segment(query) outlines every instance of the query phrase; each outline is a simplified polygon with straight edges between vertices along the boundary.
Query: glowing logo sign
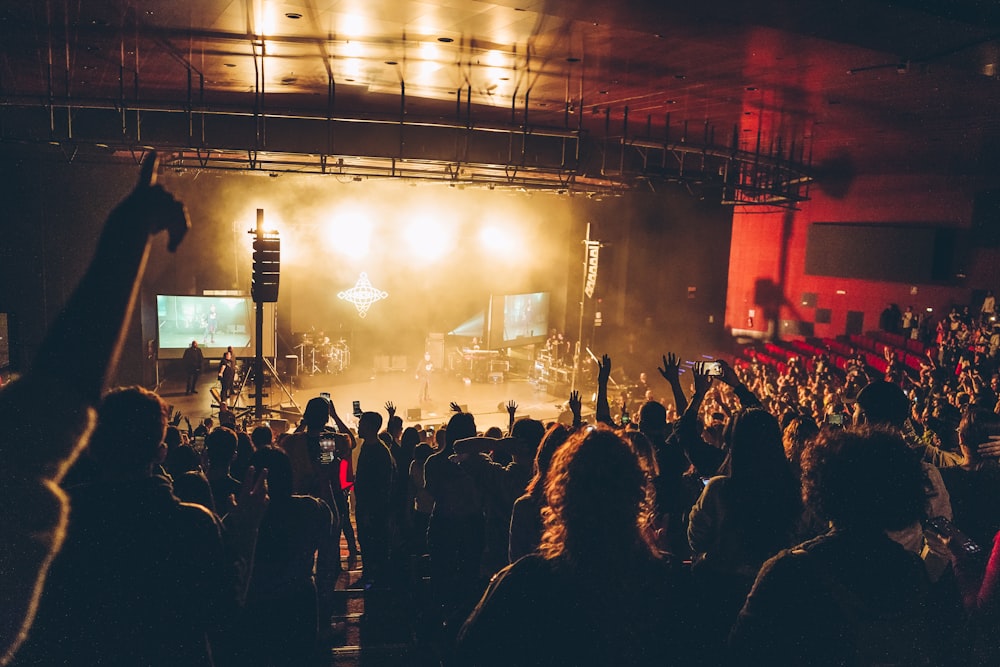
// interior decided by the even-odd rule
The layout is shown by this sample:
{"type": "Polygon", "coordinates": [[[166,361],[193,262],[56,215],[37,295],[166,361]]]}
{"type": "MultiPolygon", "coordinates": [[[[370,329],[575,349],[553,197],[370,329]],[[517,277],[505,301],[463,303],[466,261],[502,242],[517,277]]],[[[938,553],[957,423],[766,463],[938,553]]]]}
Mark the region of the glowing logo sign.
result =
{"type": "Polygon", "coordinates": [[[353,304],[356,308],[360,317],[365,318],[370,307],[376,302],[388,297],[388,293],[384,291],[377,289],[372,285],[366,273],[362,272],[358,280],[352,288],[338,293],[338,298],[353,304]]]}

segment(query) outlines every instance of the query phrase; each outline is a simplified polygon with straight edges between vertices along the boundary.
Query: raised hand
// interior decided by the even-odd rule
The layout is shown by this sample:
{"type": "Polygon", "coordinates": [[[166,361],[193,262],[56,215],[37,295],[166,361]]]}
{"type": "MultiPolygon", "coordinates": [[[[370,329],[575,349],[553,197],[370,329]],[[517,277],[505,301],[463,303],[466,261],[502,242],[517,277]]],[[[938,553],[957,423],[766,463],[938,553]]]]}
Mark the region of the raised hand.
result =
{"type": "Polygon", "coordinates": [[[569,396],[568,406],[573,414],[575,419],[580,419],[582,408],[582,403],[579,392],[576,390],[572,390],[569,396]]]}
{"type": "Polygon", "coordinates": [[[658,367],[658,371],[665,380],[672,384],[679,381],[679,365],[680,361],[676,355],[672,352],[662,357],[663,363],[663,368],[658,367]]]}
{"type": "Polygon", "coordinates": [[[390,401],[385,402],[385,408],[390,418],[395,417],[396,410],[396,406],[390,401]]]}
{"type": "Polygon", "coordinates": [[[166,230],[168,234],[168,250],[175,251],[190,228],[190,222],[184,205],[156,183],[156,176],[160,158],[155,151],[151,151],[142,163],[137,183],[131,194],[117,207],[116,212],[131,218],[138,218],[146,224],[151,235],[166,230]]]}
{"type": "Polygon", "coordinates": [[[706,394],[711,386],[713,378],[706,373],[705,368],[706,362],[696,362],[693,368],[693,373],[695,393],[702,396],[706,394]]]}
{"type": "Polygon", "coordinates": [[[723,373],[720,379],[729,386],[736,387],[742,383],[733,368],[724,360],[720,359],[716,361],[721,365],[723,373]]]}
{"type": "Polygon", "coordinates": [[[463,412],[462,408],[456,402],[452,401],[449,405],[451,410],[456,413],[460,413],[463,412]]]}
{"type": "Polygon", "coordinates": [[[513,418],[518,406],[514,400],[510,400],[506,405],[506,409],[511,418],[513,418]]]}
{"type": "Polygon", "coordinates": [[[599,384],[607,385],[612,369],[611,359],[608,354],[603,354],[600,362],[597,362],[599,367],[598,380],[599,384]]]}

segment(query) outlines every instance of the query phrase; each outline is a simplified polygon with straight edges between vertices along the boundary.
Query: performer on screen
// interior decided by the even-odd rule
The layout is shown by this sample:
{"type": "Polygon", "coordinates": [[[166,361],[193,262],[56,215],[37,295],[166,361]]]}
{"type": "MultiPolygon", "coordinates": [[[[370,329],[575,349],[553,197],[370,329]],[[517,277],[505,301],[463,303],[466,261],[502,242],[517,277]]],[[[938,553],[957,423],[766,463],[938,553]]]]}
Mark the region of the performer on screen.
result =
{"type": "Polygon", "coordinates": [[[434,367],[429,353],[425,353],[423,360],[418,366],[416,377],[420,381],[419,402],[428,402],[431,400],[430,391],[430,382],[432,373],[434,367]]]}
{"type": "Polygon", "coordinates": [[[214,305],[210,305],[209,312],[203,319],[204,334],[203,337],[203,344],[215,344],[215,334],[217,330],[218,322],[216,308],[214,305]]]}

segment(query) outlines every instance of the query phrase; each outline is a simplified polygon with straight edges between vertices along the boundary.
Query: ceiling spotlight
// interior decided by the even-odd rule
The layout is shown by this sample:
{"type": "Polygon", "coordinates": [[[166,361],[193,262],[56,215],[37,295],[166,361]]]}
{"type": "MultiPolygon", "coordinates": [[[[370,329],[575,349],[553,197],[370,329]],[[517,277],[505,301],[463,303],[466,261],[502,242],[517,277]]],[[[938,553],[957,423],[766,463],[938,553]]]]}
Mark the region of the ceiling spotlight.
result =
{"type": "Polygon", "coordinates": [[[570,56],[570,57],[565,58],[566,62],[572,63],[576,63],[580,62],[580,58],[570,56]]]}
{"type": "Polygon", "coordinates": [[[450,43],[454,41],[453,38],[447,37],[441,37],[437,38],[437,41],[444,43],[450,43]]]}
{"type": "Polygon", "coordinates": [[[297,20],[302,18],[302,14],[297,12],[287,12],[286,14],[285,12],[285,17],[292,20],[297,20]]]}

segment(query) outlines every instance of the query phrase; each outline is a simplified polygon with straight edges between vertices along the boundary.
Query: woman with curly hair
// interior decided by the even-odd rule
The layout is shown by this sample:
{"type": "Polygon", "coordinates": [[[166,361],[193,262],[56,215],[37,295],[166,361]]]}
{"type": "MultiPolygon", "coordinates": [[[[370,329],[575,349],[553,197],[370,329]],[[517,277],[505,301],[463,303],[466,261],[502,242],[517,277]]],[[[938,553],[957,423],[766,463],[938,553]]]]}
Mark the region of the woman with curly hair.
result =
{"type": "Polygon", "coordinates": [[[613,664],[618,665],[658,664],[686,653],[680,642],[689,634],[677,624],[684,605],[669,568],[653,546],[648,518],[652,489],[632,447],[616,433],[603,427],[590,427],[572,435],[554,454],[545,485],[544,531],[538,553],[525,556],[497,574],[461,631],[458,648],[458,664],[487,665],[613,664]]]}

